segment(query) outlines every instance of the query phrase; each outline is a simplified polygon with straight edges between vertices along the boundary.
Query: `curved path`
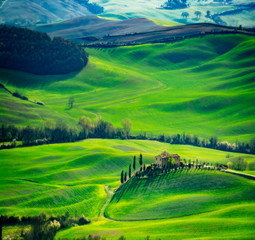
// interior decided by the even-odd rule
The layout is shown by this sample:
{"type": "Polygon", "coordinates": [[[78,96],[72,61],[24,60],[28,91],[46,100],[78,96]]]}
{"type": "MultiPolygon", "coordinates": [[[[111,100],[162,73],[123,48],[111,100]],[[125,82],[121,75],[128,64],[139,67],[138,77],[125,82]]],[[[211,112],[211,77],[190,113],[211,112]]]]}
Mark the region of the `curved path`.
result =
{"type": "Polygon", "coordinates": [[[107,206],[110,202],[114,194],[114,192],[112,189],[111,191],[109,186],[105,186],[105,192],[107,193],[107,197],[100,212],[99,217],[101,216],[102,218],[102,216],[106,218],[107,218],[105,215],[105,210],[107,206]]]}

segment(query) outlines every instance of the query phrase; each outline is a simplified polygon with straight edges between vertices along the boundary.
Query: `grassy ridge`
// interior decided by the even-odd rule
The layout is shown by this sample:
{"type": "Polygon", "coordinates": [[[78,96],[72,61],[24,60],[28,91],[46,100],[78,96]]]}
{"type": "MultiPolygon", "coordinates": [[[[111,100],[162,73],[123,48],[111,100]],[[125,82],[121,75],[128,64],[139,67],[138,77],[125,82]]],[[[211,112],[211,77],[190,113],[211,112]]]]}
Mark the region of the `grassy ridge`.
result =
{"type": "Polygon", "coordinates": [[[197,238],[206,239],[252,239],[254,235],[254,211],[253,211],[255,204],[246,204],[242,205],[229,206],[228,208],[221,209],[212,213],[206,213],[182,218],[161,220],[132,222],[117,222],[108,220],[104,220],[90,224],[89,228],[87,227],[75,227],[58,233],[56,237],[66,237],[71,239],[75,237],[80,237],[91,234],[97,234],[105,237],[110,240],[118,240],[120,235],[124,235],[129,240],[138,240],[145,239],[148,235],[153,240],[159,239],[166,240],[170,238],[175,239],[199,239],[197,238]]]}
{"type": "Polygon", "coordinates": [[[213,162],[226,163],[233,158],[241,157],[246,159],[248,163],[255,161],[254,156],[250,155],[233,153],[227,158],[228,153],[214,150],[182,145],[172,145],[151,141],[129,140],[131,141],[114,140],[90,139],[85,141],[75,143],[63,144],[56,144],[39,146],[0,151],[1,167],[0,171],[1,179],[0,202],[1,204],[0,213],[16,214],[20,215],[33,214],[43,211],[54,214],[63,214],[67,209],[73,214],[76,210],[79,214],[84,213],[91,218],[98,216],[101,207],[106,197],[104,186],[108,185],[112,188],[119,186],[120,173],[122,169],[128,171],[128,165],[132,163],[133,155],[137,155],[141,152],[144,158],[144,163],[149,163],[154,162],[154,156],[164,149],[168,149],[172,152],[178,153],[183,158],[208,162],[213,162]]]}
{"type": "MultiPolygon", "coordinates": [[[[171,145],[154,141],[89,139],[81,142],[62,144],[55,144],[7,150],[0,150],[0,160],[1,164],[0,173],[1,178],[0,183],[0,213],[5,213],[9,215],[28,215],[37,214],[43,211],[48,214],[61,215],[68,210],[72,216],[84,214],[94,221],[87,227],[75,227],[58,233],[57,237],[80,237],[90,234],[98,234],[104,236],[108,239],[117,239],[123,234],[130,239],[142,239],[149,235],[154,238],[169,239],[169,235],[177,239],[190,238],[190,236],[197,236],[202,237],[209,236],[214,239],[222,235],[232,237],[247,239],[252,236],[254,223],[254,203],[249,199],[253,196],[251,192],[254,187],[247,179],[228,174],[203,172],[187,173],[174,176],[170,174],[166,178],[158,176],[152,183],[142,180],[136,192],[138,197],[143,199],[145,204],[138,203],[137,207],[131,205],[134,209],[127,218],[133,218],[134,211],[140,212],[140,216],[145,216],[149,218],[156,213],[161,217],[175,216],[168,210],[169,202],[175,206],[188,202],[184,205],[189,207],[190,201],[194,202],[192,210],[186,207],[180,209],[176,216],[183,216],[179,218],[151,221],[131,222],[114,222],[100,217],[101,209],[106,198],[105,185],[116,188],[119,184],[121,170],[128,170],[128,165],[133,162],[133,156],[142,153],[144,162],[148,164],[154,161],[154,156],[165,149],[178,154],[183,158],[208,162],[215,162],[226,163],[232,158],[242,157],[251,162],[255,161],[255,157],[252,155],[233,153],[228,157],[226,152],[183,145],[171,145]],[[158,189],[154,197],[150,194],[148,187],[158,189]],[[202,182],[196,185],[189,180],[194,177],[194,181],[202,182]],[[231,201],[226,205],[226,197],[232,197],[231,201]],[[196,213],[189,217],[182,217],[188,213],[196,213]],[[196,215],[196,214],[210,210],[215,211],[196,215]],[[151,199],[157,203],[153,208],[153,202],[147,202],[151,199]],[[209,185],[214,191],[205,190],[209,185]],[[177,234],[176,228],[184,230],[177,234]],[[177,191],[179,184],[184,188],[177,191]],[[232,199],[236,194],[236,201],[232,199]],[[208,206],[207,201],[213,204],[208,206]],[[212,205],[217,207],[211,210],[212,205]],[[156,210],[151,212],[151,208],[156,210]],[[179,199],[180,203],[175,200],[179,199]]],[[[117,203],[119,212],[113,214],[124,214],[123,208],[118,206],[122,201],[124,202],[135,194],[130,191],[131,195],[123,195],[123,199],[117,203]]],[[[114,199],[107,210],[110,217],[113,213],[114,199]]],[[[129,202],[134,205],[134,200],[129,202]]],[[[120,216],[125,219],[124,215],[120,216]]]]}
{"type": "Polygon", "coordinates": [[[14,99],[5,93],[1,92],[1,99],[0,108],[3,114],[3,121],[24,125],[28,123],[27,118],[31,124],[42,124],[43,119],[50,118],[58,120],[62,119],[69,124],[75,123],[81,115],[86,115],[95,120],[98,114],[118,127],[123,118],[128,117],[133,121],[134,132],[137,133],[142,130],[148,133],[185,133],[196,134],[205,137],[216,135],[223,140],[235,141],[237,139],[247,141],[254,136],[254,93],[254,38],[240,35],[228,35],[224,36],[208,36],[203,39],[190,39],[172,44],[158,44],[107,49],[88,49],[90,56],[90,61],[87,67],[78,74],[54,77],[48,76],[44,78],[22,73],[1,70],[1,81],[7,84],[10,89],[17,89],[30,98],[42,101],[47,105],[44,107],[36,106],[14,99]],[[70,111],[66,107],[69,96],[74,96],[75,100],[74,108],[70,111]]]}
{"type": "Polygon", "coordinates": [[[254,182],[249,180],[244,180],[243,178],[214,171],[196,169],[184,170],[170,173],[151,178],[140,179],[134,178],[118,190],[106,210],[106,215],[111,218],[115,219],[126,220],[154,219],[167,218],[174,218],[206,212],[213,211],[220,208],[224,208],[232,204],[253,203],[254,197],[254,182]]]}

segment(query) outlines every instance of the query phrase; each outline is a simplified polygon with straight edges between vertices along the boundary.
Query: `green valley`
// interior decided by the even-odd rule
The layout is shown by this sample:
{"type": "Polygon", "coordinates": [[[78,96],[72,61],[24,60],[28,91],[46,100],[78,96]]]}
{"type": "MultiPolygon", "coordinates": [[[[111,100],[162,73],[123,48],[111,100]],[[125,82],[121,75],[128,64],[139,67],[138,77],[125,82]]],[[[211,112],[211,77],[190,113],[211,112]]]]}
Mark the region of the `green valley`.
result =
{"type": "Polygon", "coordinates": [[[255,40],[255,30],[246,28],[250,24],[255,5],[242,0],[192,1],[181,0],[175,1],[145,0],[120,2],[115,0],[93,1],[84,0],[36,1],[22,1],[7,0],[0,10],[4,15],[2,21],[13,25],[1,25],[0,30],[0,171],[0,240],[117,240],[248,239],[254,239],[255,233],[255,40]],[[236,21],[247,13],[247,19],[241,19],[245,25],[218,25],[211,22],[236,21]],[[172,9],[168,6],[184,4],[185,8],[172,9]],[[29,30],[13,26],[31,26],[29,30]],[[24,17],[17,17],[19,12],[23,12],[24,17]]]}
{"type": "Polygon", "coordinates": [[[130,118],[133,123],[133,133],[144,131],[148,134],[173,134],[185,132],[203,137],[217,135],[219,139],[233,142],[237,139],[247,141],[254,136],[254,75],[254,38],[242,35],[223,35],[221,36],[207,36],[203,38],[194,38],[171,44],[158,44],[102,49],[86,49],[90,56],[89,65],[79,73],[62,76],[56,76],[39,77],[34,75],[6,70],[1,70],[1,81],[12,89],[17,89],[30,99],[43,101],[46,107],[36,106],[14,99],[5,92],[1,92],[1,110],[3,114],[2,122],[14,123],[20,125],[27,125],[27,118],[32,125],[43,124],[44,119],[51,118],[57,121],[61,119],[70,124],[76,123],[83,114],[95,120],[100,115],[102,119],[109,121],[118,127],[122,119],[126,117],[130,118]],[[75,97],[74,109],[70,110],[65,109],[69,96],[75,97]]]}

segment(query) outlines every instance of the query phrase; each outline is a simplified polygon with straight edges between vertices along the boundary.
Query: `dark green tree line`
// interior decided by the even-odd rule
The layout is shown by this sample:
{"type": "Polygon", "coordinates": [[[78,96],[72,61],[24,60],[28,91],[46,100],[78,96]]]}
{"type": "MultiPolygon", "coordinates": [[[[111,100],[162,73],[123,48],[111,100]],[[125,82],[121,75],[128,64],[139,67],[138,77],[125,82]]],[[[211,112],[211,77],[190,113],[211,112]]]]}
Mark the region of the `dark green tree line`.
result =
{"type": "Polygon", "coordinates": [[[50,36],[45,33],[38,32],[23,28],[19,28],[11,26],[0,25],[0,67],[18,70],[40,75],[59,74],[64,74],[80,70],[88,63],[88,56],[83,48],[74,43],[58,37],[50,38],[50,36]]]}

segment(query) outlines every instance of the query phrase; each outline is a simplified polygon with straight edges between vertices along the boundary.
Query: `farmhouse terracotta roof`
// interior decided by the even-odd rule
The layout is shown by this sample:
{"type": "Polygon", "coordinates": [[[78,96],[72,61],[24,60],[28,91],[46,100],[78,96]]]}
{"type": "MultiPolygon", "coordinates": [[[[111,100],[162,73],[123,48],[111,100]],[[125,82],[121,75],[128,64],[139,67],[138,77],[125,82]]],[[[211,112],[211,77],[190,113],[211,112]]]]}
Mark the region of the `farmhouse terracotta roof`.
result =
{"type": "Polygon", "coordinates": [[[165,154],[167,155],[159,154],[161,155],[157,155],[156,157],[165,158],[169,158],[170,156],[170,154],[165,154]]]}
{"type": "Polygon", "coordinates": [[[173,157],[181,157],[177,154],[173,154],[173,157]]]}
{"type": "Polygon", "coordinates": [[[156,157],[160,157],[161,159],[165,158],[169,158],[170,156],[175,157],[181,157],[177,154],[165,154],[167,155],[159,154],[161,155],[157,155],[156,157]]]}

